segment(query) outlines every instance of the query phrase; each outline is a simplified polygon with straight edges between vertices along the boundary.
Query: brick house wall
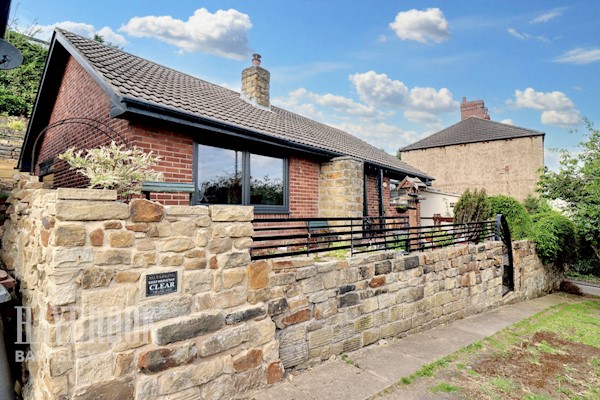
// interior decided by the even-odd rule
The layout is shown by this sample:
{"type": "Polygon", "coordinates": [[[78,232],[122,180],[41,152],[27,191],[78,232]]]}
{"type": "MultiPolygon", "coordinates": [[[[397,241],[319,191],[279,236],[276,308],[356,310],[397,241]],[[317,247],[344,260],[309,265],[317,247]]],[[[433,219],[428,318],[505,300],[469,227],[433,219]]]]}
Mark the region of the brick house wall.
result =
{"type": "Polygon", "coordinates": [[[456,193],[461,193],[467,189],[485,189],[488,195],[502,194],[514,197],[521,202],[529,195],[534,193],[538,179],[538,171],[544,164],[543,136],[528,137],[493,141],[414,150],[408,151],[402,151],[402,160],[436,178],[433,184],[434,188],[444,191],[456,193]]]}

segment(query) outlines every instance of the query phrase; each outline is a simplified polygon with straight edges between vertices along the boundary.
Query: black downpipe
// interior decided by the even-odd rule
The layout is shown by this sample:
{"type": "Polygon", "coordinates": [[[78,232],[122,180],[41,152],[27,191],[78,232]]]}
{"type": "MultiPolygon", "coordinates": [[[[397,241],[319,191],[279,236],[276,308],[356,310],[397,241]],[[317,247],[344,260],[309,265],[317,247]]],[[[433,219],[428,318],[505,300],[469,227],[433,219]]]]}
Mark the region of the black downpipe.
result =
{"type": "Polygon", "coordinates": [[[379,207],[379,216],[382,217],[384,216],[384,212],[383,191],[383,171],[382,169],[378,169],[378,187],[379,207]]]}
{"type": "Polygon", "coordinates": [[[363,216],[367,217],[369,213],[368,206],[369,208],[368,199],[368,191],[367,193],[368,188],[367,179],[368,181],[368,176],[366,171],[364,171],[363,176],[363,216]]]}

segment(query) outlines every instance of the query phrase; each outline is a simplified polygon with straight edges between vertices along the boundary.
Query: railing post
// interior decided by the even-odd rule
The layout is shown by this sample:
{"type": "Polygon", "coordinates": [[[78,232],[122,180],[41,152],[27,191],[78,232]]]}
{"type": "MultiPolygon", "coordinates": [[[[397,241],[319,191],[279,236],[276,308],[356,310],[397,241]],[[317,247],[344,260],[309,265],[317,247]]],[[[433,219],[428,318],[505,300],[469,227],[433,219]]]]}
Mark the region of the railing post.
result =
{"type": "Polygon", "coordinates": [[[350,219],[351,223],[351,235],[350,239],[351,251],[351,255],[354,255],[354,242],[353,225],[353,218],[350,219]]]}

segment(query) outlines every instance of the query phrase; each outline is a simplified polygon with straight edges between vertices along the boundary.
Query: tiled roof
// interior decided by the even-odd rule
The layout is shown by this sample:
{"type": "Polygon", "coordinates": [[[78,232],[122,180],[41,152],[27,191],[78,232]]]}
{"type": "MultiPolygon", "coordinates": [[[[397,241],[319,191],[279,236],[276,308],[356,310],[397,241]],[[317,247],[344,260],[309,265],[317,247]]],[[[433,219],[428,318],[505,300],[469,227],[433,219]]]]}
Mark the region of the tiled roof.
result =
{"type": "Polygon", "coordinates": [[[112,90],[116,96],[168,108],[191,115],[198,116],[234,127],[245,129],[289,142],[321,149],[332,155],[348,155],[398,172],[427,178],[431,177],[391,155],[343,131],[301,116],[277,107],[272,106],[271,111],[258,108],[241,99],[239,93],[155,63],[63,30],[57,30],[57,34],[66,40],[71,46],[95,72],[112,90]]]}
{"type": "Polygon", "coordinates": [[[544,135],[544,133],[537,131],[475,117],[472,116],[460,122],[401,149],[401,151],[406,151],[471,143],[536,136],[544,135]]]}

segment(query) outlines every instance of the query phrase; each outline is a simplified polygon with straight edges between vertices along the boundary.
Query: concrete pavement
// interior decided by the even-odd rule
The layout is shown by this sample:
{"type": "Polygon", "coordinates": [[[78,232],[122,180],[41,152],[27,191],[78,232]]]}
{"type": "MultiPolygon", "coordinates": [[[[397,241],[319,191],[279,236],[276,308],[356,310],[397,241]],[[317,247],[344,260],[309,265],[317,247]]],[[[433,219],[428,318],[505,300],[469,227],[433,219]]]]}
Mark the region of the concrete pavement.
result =
{"type": "MultiPolygon", "coordinates": [[[[400,339],[392,339],[386,343],[369,346],[348,354],[346,360],[338,359],[324,363],[311,369],[289,376],[282,382],[262,390],[246,394],[242,399],[263,400],[361,400],[368,399],[397,382],[402,378],[415,372],[423,366],[466,346],[493,334],[504,328],[555,305],[573,301],[557,293],[536,299],[501,307],[497,309],[460,320],[400,339]]],[[[438,393],[434,396],[415,387],[414,396],[404,390],[402,399],[453,399],[452,395],[438,393]]],[[[393,392],[382,397],[390,400],[398,398],[393,392]]]]}

